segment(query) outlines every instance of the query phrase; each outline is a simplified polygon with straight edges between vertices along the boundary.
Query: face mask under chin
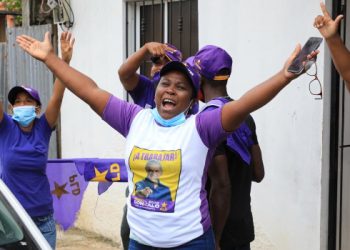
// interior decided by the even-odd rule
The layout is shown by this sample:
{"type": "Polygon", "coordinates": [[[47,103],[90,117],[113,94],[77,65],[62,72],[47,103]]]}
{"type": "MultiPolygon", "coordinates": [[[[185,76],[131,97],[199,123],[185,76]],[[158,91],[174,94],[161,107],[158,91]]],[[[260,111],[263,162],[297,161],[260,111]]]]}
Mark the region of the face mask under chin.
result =
{"type": "Polygon", "coordinates": [[[179,125],[185,122],[186,121],[186,117],[191,106],[193,100],[191,100],[189,105],[184,112],[179,113],[179,114],[169,119],[165,119],[161,117],[156,107],[151,110],[151,112],[153,116],[157,123],[165,127],[171,127],[179,125]]]}

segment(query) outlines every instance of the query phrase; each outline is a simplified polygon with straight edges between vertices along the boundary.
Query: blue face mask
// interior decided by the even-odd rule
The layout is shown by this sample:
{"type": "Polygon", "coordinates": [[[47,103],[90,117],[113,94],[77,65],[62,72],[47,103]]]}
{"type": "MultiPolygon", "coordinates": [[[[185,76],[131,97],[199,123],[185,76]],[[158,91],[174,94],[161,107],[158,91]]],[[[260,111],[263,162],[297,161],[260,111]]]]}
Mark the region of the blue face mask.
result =
{"type": "Polygon", "coordinates": [[[152,114],[157,123],[165,127],[170,127],[179,125],[185,122],[186,121],[186,117],[184,112],[182,112],[176,116],[170,119],[166,119],[162,118],[158,112],[157,108],[153,108],[151,111],[152,114]]]}
{"type": "Polygon", "coordinates": [[[35,106],[21,106],[19,107],[14,107],[13,110],[13,114],[12,119],[16,121],[23,127],[28,127],[33,120],[35,119],[36,115],[35,110],[35,106]]]}

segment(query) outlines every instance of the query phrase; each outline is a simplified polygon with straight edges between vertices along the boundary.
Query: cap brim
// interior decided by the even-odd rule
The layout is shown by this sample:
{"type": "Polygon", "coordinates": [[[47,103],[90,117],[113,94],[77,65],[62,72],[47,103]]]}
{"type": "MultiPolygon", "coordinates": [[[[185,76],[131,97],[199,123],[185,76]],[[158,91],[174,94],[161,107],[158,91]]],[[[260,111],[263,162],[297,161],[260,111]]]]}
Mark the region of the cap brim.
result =
{"type": "Polygon", "coordinates": [[[27,93],[30,96],[40,105],[41,105],[41,102],[39,101],[29,93],[26,89],[21,86],[16,86],[14,87],[9,91],[8,96],[8,100],[12,106],[13,105],[14,105],[16,98],[18,93],[23,92],[27,93]]]}
{"type": "Polygon", "coordinates": [[[173,71],[178,71],[183,73],[188,77],[192,84],[193,86],[194,84],[192,78],[188,70],[184,64],[178,61],[172,61],[168,63],[161,69],[160,74],[161,77],[168,73],[168,72],[173,71]]]}
{"type": "Polygon", "coordinates": [[[197,96],[197,88],[193,78],[192,77],[188,69],[182,62],[176,61],[172,61],[168,63],[161,69],[160,73],[160,77],[164,76],[166,74],[171,71],[178,71],[186,75],[186,76],[191,83],[193,87],[196,94],[197,96]]]}

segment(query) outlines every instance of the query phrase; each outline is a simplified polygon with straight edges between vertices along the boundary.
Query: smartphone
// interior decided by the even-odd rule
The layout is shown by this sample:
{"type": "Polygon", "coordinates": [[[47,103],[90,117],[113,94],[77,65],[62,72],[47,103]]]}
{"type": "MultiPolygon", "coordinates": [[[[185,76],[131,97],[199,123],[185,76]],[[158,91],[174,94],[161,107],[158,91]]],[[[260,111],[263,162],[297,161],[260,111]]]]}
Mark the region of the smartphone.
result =
{"type": "Polygon", "coordinates": [[[296,74],[300,74],[303,70],[304,69],[303,62],[306,60],[307,56],[308,55],[313,51],[317,49],[320,45],[323,39],[319,37],[310,37],[305,44],[298,55],[297,56],[293,61],[290,66],[289,65],[288,71],[296,74]]]}

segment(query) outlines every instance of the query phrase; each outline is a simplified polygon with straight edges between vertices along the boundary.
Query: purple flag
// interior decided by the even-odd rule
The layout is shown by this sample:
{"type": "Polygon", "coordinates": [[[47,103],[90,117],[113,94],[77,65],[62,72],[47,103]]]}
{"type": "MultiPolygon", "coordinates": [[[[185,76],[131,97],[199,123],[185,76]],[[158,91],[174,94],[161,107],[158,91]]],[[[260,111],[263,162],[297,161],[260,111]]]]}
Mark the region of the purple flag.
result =
{"type": "Polygon", "coordinates": [[[84,193],[87,187],[88,183],[84,178],[79,172],[74,161],[75,160],[49,160],[47,166],[47,175],[49,180],[51,193],[52,193],[54,210],[54,217],[57,223],[62,226],[63,229],[66,230],[73,226],[76,219],[76,215],[80,208],[83,196],[84,193]]]}
{"type": "Polygon", "coordinates": [[[76,214],[80,209],[83,196],[89,181],[99,181],[98,190],[99,195],[106,191],[113,182],[127,182],[128,178],[124,159],[110,159],[88,158],[76,158],[74,159],[49,159],[47,165],[47,175],[49,180],[51,193],[53,197],[54,217],[57,223],[62,226],[63,229],[66,230],[73,226],[76,219],[76,214]]]}
{"type": "MultiPolygon", "coordinates": [[[[124,159],[95,159],[97,158],[88,160],[90,159],[85,160],[84,169],[84,176],[86,181],[109,182],[128,182],[127,172],[124,159]]],[[[84,159],[79,160],[84,162],[84,159]]]]}

